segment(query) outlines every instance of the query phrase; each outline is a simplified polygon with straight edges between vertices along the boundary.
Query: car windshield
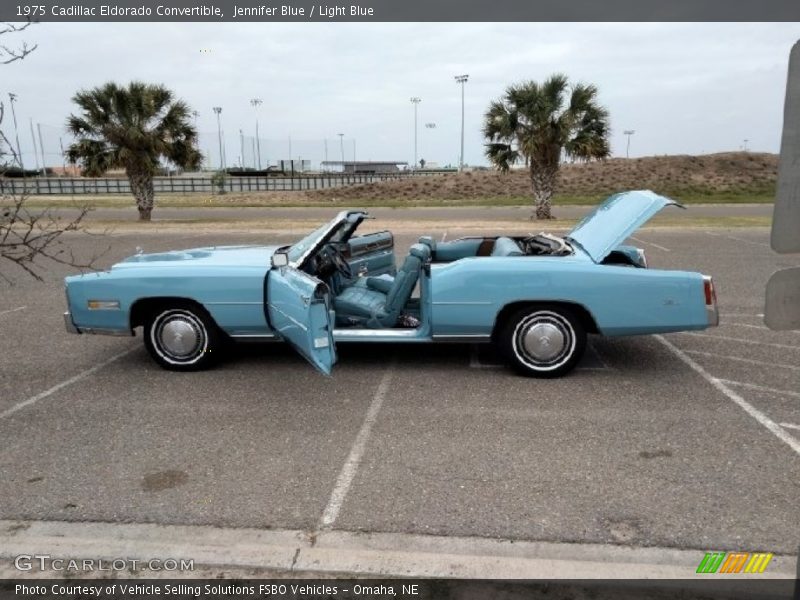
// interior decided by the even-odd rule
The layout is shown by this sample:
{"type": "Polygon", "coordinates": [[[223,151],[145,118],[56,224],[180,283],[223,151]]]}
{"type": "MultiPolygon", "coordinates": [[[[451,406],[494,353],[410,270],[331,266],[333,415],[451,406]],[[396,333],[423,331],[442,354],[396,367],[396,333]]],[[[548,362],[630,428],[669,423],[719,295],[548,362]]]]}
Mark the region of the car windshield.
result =
{"type": "Polygon", "coordinates": [[[309,249],[314,247],[325,234],[338,224],[341,224],[341,215],[337,215],[333,220],[324,224],[313,231],[296,243],[291,246],[288,251],[288,255],[291,263],[297,266],[300,261],[309,249]]]}

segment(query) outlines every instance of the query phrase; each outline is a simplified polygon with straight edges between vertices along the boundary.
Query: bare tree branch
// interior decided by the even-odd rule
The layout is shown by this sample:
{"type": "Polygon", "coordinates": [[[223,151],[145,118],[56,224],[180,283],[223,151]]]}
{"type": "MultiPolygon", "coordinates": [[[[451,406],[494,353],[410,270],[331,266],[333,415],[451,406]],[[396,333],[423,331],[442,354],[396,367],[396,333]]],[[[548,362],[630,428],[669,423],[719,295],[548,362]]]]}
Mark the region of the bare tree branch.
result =
{"type": "MultiPolygon", "coordinates": [[[[30,210],[27,205],[29,196],[24,176],[20,179],[6,178],[6,168],[12,164],[20,164],[19,152],[2,128],[5,112],[5,107],[0,100],[0,281],[14,283],[3,267],[12,266],[40,281],[48,263],[68,266],[83,270],[94,269],[97,262],[107,251],[84,258],[76,256],[72,245],[64,239],[64,234],[78,231],[86,233],[83,222],[90,209],[87,205],[77,206],[77,214],[70,218],[61,219],[52,209],[30,210]]],[[[36,49],[37,45],[29,46],[24,42],[13,50],[0,43],[0,65],[22,59],[36,49]]],[[[0,35],[24,31],[31,25],[30,21],[22,25],[6,23],[0,25],[0,35]]]]}
{"type": "MultiPolygon", "coordinates": [[[[23,40],[20,45],[13,47],[4,44],[0,44],[0,65],[6,65],[16,61],[22,60],[38,48],[38,43],[31,46],[23,40]]],[[[36,22],[29,20],[23,24],[19,25],[7,22],[0,24],[0,36],[3,35],[19,33],[25,30],[36,22]]]]}

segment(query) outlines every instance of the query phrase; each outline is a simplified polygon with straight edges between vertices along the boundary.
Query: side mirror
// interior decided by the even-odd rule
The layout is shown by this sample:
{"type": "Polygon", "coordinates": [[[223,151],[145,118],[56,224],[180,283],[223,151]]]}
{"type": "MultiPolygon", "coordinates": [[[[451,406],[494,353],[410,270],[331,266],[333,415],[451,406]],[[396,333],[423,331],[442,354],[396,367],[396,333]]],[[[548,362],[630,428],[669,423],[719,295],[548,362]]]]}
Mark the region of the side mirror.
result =
{"type": "Polygon", "coordinates": [[[289,260],[288,253],[284,252],[275,252],[272,257],[272,268],[278,268],[285,267],[289,265],[289,260]]]}

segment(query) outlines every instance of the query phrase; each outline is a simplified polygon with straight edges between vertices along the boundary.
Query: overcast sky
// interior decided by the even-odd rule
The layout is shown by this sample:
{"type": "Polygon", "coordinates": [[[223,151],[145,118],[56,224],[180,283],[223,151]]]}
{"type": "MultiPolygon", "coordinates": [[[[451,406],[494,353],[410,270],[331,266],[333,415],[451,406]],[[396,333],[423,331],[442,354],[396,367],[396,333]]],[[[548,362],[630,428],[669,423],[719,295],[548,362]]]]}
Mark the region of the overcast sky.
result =
{"type": "MultiPolygon", "coordinates": [[[[216,123],[211,106],[221,106],[228,162],[234,164],[240,155],[239,130],[254,134],[255,113],[248,99],[263,98],[259,116],[263,161],[288,157],[288,137],[293,138],[292,158],[323,159],[325,137],[331,161],[341,158],[337,132],[346,134],[345,158],[352,158],[354,138],[358,160],[414,160],[412,96],[420,97],[418,156],[442,165],[459,161],[460,91],[452,76],[466,72],[466,163],[484,163],[480,124],[487,102],[501,95],[508,84],[564,71],[571,79],[595,83],[612,117],[612,154],[625,156],[625,129],[633,129],[631,156],[740,150],[746,138],[751,150],[778,152],[788,52],[800,35],[799,24],[344,24],[340,23],[266,24],[223,23],[215,24],[42,24],[29,28],[24,38],[40,47],[24,61],[0,67],[0,93],[5,101],[9,91],[18,94],[17,114],[27,166],[33,163],[30,122],[41,123],[48,163],[59,164],[58,142],[75,90],[110,81],[125,82],[135,79],[166,84],[198,111],[202,150],[216,158],[216,123]]],[[[249,163],[252,143],[244,150],[249,163]]]]}

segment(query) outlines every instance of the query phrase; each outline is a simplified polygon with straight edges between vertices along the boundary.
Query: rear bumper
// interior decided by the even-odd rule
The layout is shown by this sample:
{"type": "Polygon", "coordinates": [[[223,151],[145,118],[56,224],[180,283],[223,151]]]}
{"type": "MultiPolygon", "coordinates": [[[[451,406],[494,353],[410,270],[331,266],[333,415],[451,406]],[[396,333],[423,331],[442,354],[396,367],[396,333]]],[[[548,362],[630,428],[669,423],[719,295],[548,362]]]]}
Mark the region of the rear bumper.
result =
{"type": "Polygon", "coordinates": [[[714,327],[719,325],[719,313],[714,285],[712,277],[705,275],[703,276],[704,290],[706,297],[706,314],[708,327],[714,327]]]}

